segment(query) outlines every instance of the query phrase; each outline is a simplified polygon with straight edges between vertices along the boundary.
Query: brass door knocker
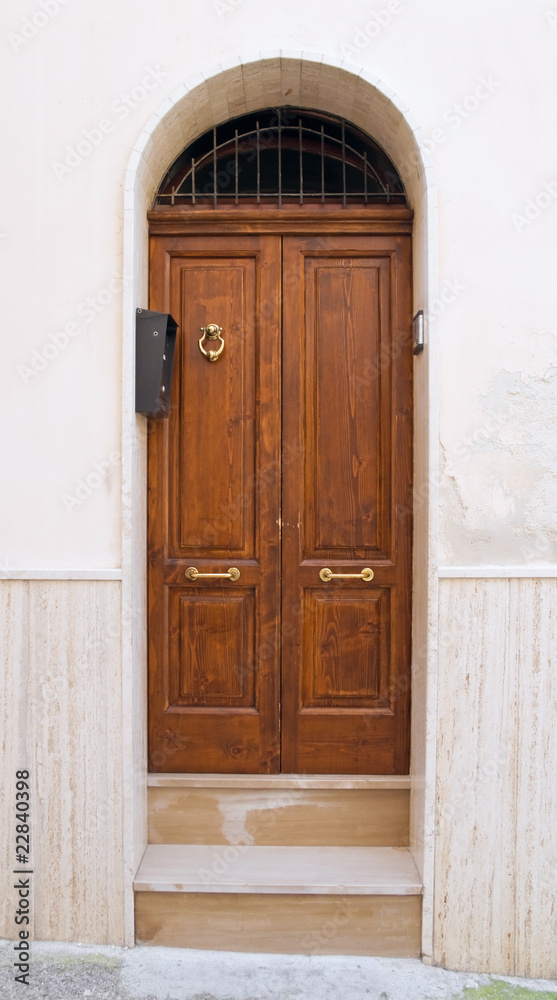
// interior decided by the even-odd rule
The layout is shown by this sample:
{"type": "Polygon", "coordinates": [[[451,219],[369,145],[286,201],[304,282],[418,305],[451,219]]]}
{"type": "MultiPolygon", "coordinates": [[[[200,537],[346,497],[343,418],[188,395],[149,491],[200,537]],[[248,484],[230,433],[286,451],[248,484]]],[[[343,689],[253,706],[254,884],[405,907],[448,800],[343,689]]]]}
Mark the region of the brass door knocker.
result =
{"type": "Polygon", "coordinates": [[[200,328],[203,335],[199,340],[199,348],[201,352],[209,361],[214,362],[218,360],[224,348],[224,340],[222,336],[222,328],[216,324],[210,324],[205,327],[200,328]],[[202,343],[206,339],[209,341],[216,341],[217,339],[221,342],[218,350],[205,350],[202,343]]]}

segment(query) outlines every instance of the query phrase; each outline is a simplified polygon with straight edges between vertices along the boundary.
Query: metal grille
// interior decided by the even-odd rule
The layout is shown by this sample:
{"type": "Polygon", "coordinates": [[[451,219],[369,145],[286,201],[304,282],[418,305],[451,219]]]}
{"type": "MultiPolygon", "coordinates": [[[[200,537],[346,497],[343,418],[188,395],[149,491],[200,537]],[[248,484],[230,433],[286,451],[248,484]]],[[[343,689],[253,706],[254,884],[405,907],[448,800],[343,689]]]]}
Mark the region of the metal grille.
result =
{"type": "Polygon", "coordinates": [[[155,197],[155,205],[189,205],[201,207],[248,203],[286,205],[332,201],[343,205],[377,203],[407,204],[403,184],[393,164],[381,148],[363,132],[344,120],[334,116],[287,107],[264,110],[223,123],[207,132],[184,150],[167,173],[155,197]]]}

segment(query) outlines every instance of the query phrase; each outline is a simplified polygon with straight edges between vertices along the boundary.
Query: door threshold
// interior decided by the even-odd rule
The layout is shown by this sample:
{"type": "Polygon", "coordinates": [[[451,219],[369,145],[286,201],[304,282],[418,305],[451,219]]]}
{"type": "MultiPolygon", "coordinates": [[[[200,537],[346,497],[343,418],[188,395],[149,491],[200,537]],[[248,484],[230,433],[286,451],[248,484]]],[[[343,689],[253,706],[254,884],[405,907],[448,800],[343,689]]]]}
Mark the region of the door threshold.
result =
{"type": "Polygon", "coordinates": [[[372,790],[411,789],[411,779],[409,775],[333,775],[319,774],[314,775],[304,774],[223,774],[201,773],[148,773],[147,780],[147,787],[204,788],[252,788],[295,789],[349,789],[372,790]]]}

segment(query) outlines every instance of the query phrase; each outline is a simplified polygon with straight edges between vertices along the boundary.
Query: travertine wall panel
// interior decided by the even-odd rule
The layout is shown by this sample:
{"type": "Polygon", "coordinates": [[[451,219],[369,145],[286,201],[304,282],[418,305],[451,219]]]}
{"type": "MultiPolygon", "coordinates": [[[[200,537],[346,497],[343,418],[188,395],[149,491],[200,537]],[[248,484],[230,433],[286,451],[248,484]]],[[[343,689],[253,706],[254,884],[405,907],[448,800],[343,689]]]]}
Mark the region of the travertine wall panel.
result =
{"type": "MultiPolygon", "coordinates": [[[[3,790],[7,804],[12,802],[16,767],[28,767],[31,773],[33,824],[34,937],[38,939],[107,943],[123,943],[122,778],[122,709],[120,655],[120,584],[116,582],[74,581],[5,582],[1,584],[6,612],[4,649],[9,652],[3,677],[8,695],[2,702],[10,723],[5,728],[16,748],[7,756],[3,776],[3,790]]],[[[14,937],[13,892],[5,886],[1,934],[14,937]]],[[[11,861],[12,825],[2,824],[3,872],[11,861]]]]}
{"type": "Polygon", "coordinates": [[[435,877],[435,961],[452,969],[479,969],[507,974],[549,976],[556,975],[554,904],[551,899],[551,863],[555,864],[555,829],[557,825],[557,757],[550,717],[555,711],[556,685],[549,661],[554,640],[557,584],[554,580],[440,580],[440,633],[437,776],[437,827],[435,877]]]}
{"type": "MultiPolygon", "coordinates": [[[[144,484],[147,478],[147,420],[143,417],[137,417],[137,438],[128,461],[124,465],[130,476],[124,478],[124,505],[132,511],[131,518],[124,518],[123,547],[124,559],[129,568],[122,579],[122,660],[123,720],[122,732],[123,758],[123,857],[124,871],[125,943],[130,948],[134,943],[133,880],[147,843],[147,794],[146,790],[147,746],[147,633],[145,621],[147,570],[144,554],[146,550],[147,496],[144,484]]],[[[135,365],[133,359],[128,366],[134,372],[135,365]]]]}
{"type": "Polygon", "coordinates": [[[0,937],[15,937],[14,915],[16,896],[13,886],[14,876],[10,873],[14,867],[15,820],[14,809],[16,770],[26,767],[28,760],[28,730],[27,721],[29,698],[28,678],[29,674],[29,659],[28,655],[29,639],[28,618],[29,586],[26,581],[0,582],[0,638],[2,654],[2,667],[0,671],[0,725],[2,756],[0,774],[0,937]]]}
{"type": "Polygon", "coordinates": [[[518,583],[519,596],[516,621],[522,650],[518,676],[518,749],[516,859],[516,963],[521,975],[537,976],[541,968],[546,976],[557,977],[557,639],[557,581],[526,581],[518,583]]]}

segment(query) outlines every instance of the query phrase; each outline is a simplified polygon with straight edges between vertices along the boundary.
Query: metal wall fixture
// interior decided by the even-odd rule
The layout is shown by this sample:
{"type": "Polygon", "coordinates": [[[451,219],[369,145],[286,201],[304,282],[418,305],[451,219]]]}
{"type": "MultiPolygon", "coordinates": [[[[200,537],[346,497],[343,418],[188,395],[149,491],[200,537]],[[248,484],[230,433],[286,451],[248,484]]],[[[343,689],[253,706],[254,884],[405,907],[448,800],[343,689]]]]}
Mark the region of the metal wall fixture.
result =
{"type": "Polygon", "coordinates": [[[423,351],[425,342],[424,321],[424,313],[422,309],[415,314],[412,322],[413,334],[413,354],[417,355],[423,351]]]}
{"type": "Polygon", "coordinates": [[[182,152],[164,178],[155,197],[155,207],[185,205],[203,207],[247,203],[286,205],[296,203],[333,201],[343,205],[377,203],[407,205],[404,187],[396,168],[381,147],[357,127],[337,116],[290,107],[281,107],[254,112],[220,124],[202,135],[182,152]]]}
{"type": "Polygon", "coordinates": [[[138,308],[136,314],[136,412],[147,416],[160,417],[169,415],[170,397],[177,324],[171,315],[138,308]]]}

